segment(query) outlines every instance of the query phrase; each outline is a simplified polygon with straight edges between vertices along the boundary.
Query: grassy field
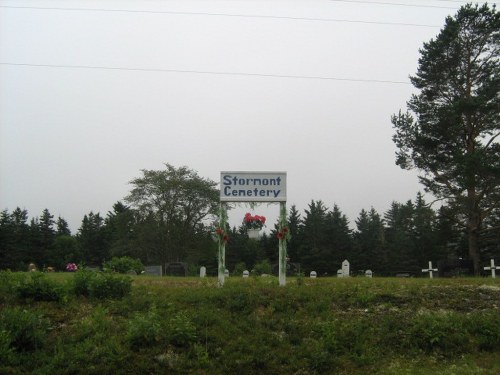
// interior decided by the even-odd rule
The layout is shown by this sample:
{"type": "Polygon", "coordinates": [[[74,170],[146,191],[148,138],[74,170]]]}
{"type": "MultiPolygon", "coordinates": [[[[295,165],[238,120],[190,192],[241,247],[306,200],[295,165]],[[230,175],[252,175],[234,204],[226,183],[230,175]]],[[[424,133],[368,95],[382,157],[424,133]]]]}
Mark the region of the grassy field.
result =
{"type": "Polygon", "coordinates": [[[0,276],[0,374],[304,374],[500,374],[500,280],[488,278],[434,279],[358,278],[339,279],[329,278],[288,278],[286,287],[279,287],[276,278],[228,278],[223,288],[218,288],[215,278],[182,278],[135,276],[131,277],[111,276],[93,280],[69,273],[34,275],[2,272],[0,276]]]}

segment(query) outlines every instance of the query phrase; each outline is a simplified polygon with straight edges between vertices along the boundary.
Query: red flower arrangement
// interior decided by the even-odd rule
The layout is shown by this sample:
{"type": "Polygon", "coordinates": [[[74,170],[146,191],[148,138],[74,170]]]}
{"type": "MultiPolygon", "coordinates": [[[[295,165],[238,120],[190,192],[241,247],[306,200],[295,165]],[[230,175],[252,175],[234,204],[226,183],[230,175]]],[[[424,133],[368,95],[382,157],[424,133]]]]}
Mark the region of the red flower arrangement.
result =
{"type": "Polygon", "coordinates": [[[246,213],[243,220],[243,223],[247,229],[262,229],[266,221],[266,217],[257,215],[253,216],[249,213],[246,213]]]}
{"type": "Polygon", "coordinates": [[[276,235],[278,239],[282,240],[282,239],[286,238],[286,237],[289,232],[289,231],[288,227],[283,227],[281,231],[278,231],[276,235]]]}
{"type": "Polygon", "coordinates": [[[229,237],[222,228],[218,227],[217,229],[216,227],[215,233],[216,233],[218,238],[224,243],[227,243],[229,239],[229,237]]]}

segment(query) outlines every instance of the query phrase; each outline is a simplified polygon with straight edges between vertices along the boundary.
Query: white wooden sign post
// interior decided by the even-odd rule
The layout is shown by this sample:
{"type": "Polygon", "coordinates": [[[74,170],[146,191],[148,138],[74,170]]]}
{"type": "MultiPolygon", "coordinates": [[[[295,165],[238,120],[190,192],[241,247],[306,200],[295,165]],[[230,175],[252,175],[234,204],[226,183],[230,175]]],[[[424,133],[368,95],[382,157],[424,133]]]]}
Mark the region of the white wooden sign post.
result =
{"type": "Polygon", "coordinates": [[[496,270],[500,270],[500,266],[495,266],[494,259],[491,259],[490,262],[490,266],[488,267],[484,267],[484,270],[490,270],[491,272],[492,278],[496,278],[496,270]]]}
{"type": "Polygon", "coordinates": [[[219,286],[224,286],[225,254],[225,245],[227,241],[227,236],[226,232],[229,228],[227,221],[227,209],[226,202],[237,202],[252,203],[273,202],[280,203],[280,214],[278,226],[279,252],[279,285],[282,286],[286,285],[286,272],[287,242],[290,238],[290,235],[287,222],[286,197],[286,172],[258,172],[241,171],[237,172],[221,172],[220,195],[219,228],[217,228],[218,246],[218,280],[219,286]]]}
{"type": "Polygon", "coordinates": [[[437,272],[439,270],[436,268],[432,268],[432,263],[433,262],[429,261],[429,265],[428,269],[422,269],[423,274],[424,273],[428,272],[431,279],[433,278],[433,272],[437,272]]]}

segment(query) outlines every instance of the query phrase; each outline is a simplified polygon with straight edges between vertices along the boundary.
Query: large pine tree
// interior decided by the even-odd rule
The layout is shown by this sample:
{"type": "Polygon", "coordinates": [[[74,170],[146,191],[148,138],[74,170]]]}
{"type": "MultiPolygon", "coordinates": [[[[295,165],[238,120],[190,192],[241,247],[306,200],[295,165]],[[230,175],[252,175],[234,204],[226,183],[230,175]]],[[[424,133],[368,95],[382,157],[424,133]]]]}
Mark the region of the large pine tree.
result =
{"type": "Polygon", "coordinates": [[[392,120],[395,130],[394,140],[398,148],[397,164],[406,169],[416,168],[422,172],[420,179],[426,189],[455,208],[458,213],[456,217],[467,232],[469,255],[473,261],[476,275],[480,273],[480,256],[479,239],[484,220],[492,210],[500,204],[500,145],[497,138],[500,134],[500,17],[495,8],[468,4],[462,7],[454,17],[448,17],[444,27],[436,38],[423,45],[417,73],[410,80],[419,93],[412,96],[408,104],[409,112],[393,116],[392,120]]]}

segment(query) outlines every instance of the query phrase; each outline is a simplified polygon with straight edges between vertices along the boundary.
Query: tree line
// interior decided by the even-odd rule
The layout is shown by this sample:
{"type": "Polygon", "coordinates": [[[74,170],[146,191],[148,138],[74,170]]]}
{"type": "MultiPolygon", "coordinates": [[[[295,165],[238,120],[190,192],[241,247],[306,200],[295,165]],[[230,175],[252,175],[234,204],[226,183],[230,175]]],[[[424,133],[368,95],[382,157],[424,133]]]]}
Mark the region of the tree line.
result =
{"type": "MultiPolygon", "coordinates": [[[[91,212],[85,215],[75,235],[71,233],[65,220],[59,216],[56,220],[46,208],[38,218],[28,219],[28,211],[17,208],[9,213],[6,209],[0,213],[0,269],[27,270],[29,263],[35,263],[39,268],[48,267],[64,270],[67,263],[73,262],[97,268],[113,257],[127,256],[141,260],[145,265],[162,264],[179,261],[188,263],[192,274],[196,274],[200,266],[207,266],[208,272],[215,275],[217,264],[213,222],[216,218],[214,210],[218,203],[216,194],[206,208],[208,215],[201,215],[190,225],[184,224],[186,208],[172,208],[171,217],[155,214],[153,209],[144,213],[141,208],[117,202],[106,216],[91,212]]],[[[288,244],[289,263],[294,267],[291,273],[316,271],[320,275],[334,275],[344,259],[348,259],[355,273],[370,269],[377,275],[393,275],[402,270],[418,275],[427,262],[468,257],[467,235],[452,218],[450,208],[443,206],[435,212],[425,201],[420,192],[415,199],[404,203],[394,202],[385,213],[380,214],[373,208],[361,211],[355,221],[355,229],[352,229],[348,219],[336,204],[329,208],[320,200],[312,200],[301,214],[293,204],[289,209],[288,222],[292,237],[288,244]]],[[[273,228],[268,228],[259,240],[248,239],[244,224],[231,229],[226,247],[226,266],[231,273],[241,274],[244,269],[272,273],[278,256],[277,222],[273,228]]],[[[481,242],[482,258],[487,259],[500,256],[500,233],[492,230],[481,242]]],[[[186,191],[192,199],[195,195],[177,180],[174,185],[180,191],[165,193],[165,197],[175,195],[179,199],[186,191]]],[[[198,177],[198,183],[208,183],[186,168],[181,168],[190,179],[198,177]]],[[[498,211],[487,226],[493,228],[500,224],[500,216],[498,211]]],[[[126,198],[131,202],[138,198],[134,192],[126,198]]],[[[164,171],[164,177],[173,176],[169,173],[177,170],[170,166],[170,172],[164,171]]],[[[141,182],[144,188],[147,184],[143,179],[135,179],[135,183],[141,182]]],[[[179,202],[191,202],[183,197],[179,202]]]]}

